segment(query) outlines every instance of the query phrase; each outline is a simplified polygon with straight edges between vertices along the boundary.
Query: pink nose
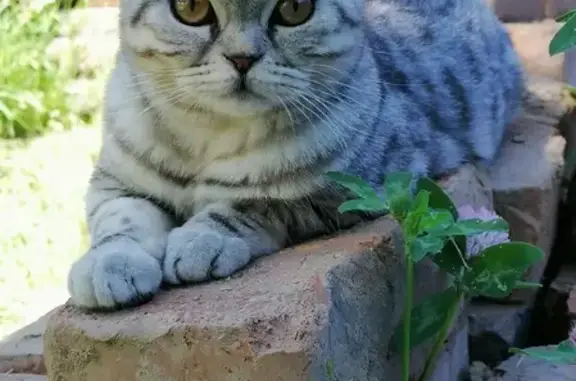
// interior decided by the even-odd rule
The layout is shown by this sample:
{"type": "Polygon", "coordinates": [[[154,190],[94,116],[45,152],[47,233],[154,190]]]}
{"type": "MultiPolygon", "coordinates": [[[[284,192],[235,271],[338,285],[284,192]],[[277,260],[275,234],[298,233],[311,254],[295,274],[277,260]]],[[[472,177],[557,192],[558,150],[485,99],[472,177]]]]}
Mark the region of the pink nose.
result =
{"type": "Polygon", "coordinates": [[[225,56],[234,66],[239,73],[244,74],[248,72],[251,68],[262,56],[233,55],[235,56],[225,56]]]}

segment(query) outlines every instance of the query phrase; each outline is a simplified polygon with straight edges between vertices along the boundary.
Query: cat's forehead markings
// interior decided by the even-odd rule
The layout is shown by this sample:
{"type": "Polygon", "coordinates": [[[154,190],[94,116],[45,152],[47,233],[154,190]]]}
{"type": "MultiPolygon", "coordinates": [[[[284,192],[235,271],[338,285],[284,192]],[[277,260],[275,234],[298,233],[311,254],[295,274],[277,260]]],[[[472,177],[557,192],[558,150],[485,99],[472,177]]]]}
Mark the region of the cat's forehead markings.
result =
{"type": "Polygon", "coordinates": [[[279,0],[210,0],[217,13],[223,13],[221,17],[225,17],[222,21],[226,22],[231,19],[242,22],[244,21],[263,20],[262,16],[270,16],[274,8],[279,0]]]}
{"type": "Polygon", "coordinates": [[[279,0],[211,0],[214,6],[216,3],[227,10],[232,12],[236,15],[240,14],[241,15],[251,14],[255,12],[260,12],[264,9],[274,6],[279,0]]]}

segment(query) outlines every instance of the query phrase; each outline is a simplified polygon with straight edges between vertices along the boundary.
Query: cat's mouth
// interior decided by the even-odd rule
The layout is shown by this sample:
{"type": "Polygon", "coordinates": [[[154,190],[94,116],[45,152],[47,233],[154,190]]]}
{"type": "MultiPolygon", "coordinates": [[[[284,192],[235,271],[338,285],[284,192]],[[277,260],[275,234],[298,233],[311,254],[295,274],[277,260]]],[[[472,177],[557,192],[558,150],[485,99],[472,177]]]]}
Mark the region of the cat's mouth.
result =
{"type": "Polygon", "coordinates": [[[244,76],[241,76],[236,82],[228,95],[228,96],[243,100],[250,99],[262,99],[262,96],[261,96],[251,89],[244,76]]]}

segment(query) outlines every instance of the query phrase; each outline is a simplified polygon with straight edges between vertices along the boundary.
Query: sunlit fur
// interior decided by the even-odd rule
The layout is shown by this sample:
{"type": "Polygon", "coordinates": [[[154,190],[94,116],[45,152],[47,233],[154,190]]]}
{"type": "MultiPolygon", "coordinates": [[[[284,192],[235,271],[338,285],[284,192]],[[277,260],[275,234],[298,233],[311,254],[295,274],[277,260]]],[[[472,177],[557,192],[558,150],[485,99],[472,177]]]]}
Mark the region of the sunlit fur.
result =
{"type": "Polygon", "coordinates": [[[122,44],[107,89],[103,147],[87,194],[87,216],[92,238],[92,249],[72,267],[68,283],[73,302],[90,308],[112,308],[144,302],[156,292],[162,280],[171,284],[193,283],[228,276],[256,258],[305,239],[347,227],[366,216],[354,214],[339,215],[335,207],[349,196],[327,182],[322,174],[331,169],[358,175],[377,186],[390,171],[407,170],[419,175],[437,176],[477,159],[488,165],[497,153],[505,128],[517,111],[523,90],[521,69],[506,32],[482,0],[316,0],[313,18],[297,27],[281,27],[268,23],[277,0],[211,0],[219,25],[194,27],[182,24],[172,15],[168,0],[121,0],[120,30],[122,44]],[[262,57],[246,75],[246,91],[238,92],[239,75],[225,55],[257,55],[262,57]]]}

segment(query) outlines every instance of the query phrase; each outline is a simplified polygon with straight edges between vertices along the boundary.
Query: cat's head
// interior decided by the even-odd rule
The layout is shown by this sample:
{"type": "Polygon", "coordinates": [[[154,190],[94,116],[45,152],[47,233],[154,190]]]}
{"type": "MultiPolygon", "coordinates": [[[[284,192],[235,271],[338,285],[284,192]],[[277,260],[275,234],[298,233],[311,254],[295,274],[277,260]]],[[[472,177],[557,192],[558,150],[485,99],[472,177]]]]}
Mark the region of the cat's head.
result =
{"type": "Polygon", "coordinates": [[[304,109],[319,106],[309,104],[311,99],[326,98],[332,93],[337,84],[345,78],[358,60],[362,44],[363,0],[121,0],[121,35],[123,50],[129,57],[137,72],[134,78],[154,81],[155,95],[191,108],[198,107],[229,115],[250,115],[288,106],[304,109]]]}

